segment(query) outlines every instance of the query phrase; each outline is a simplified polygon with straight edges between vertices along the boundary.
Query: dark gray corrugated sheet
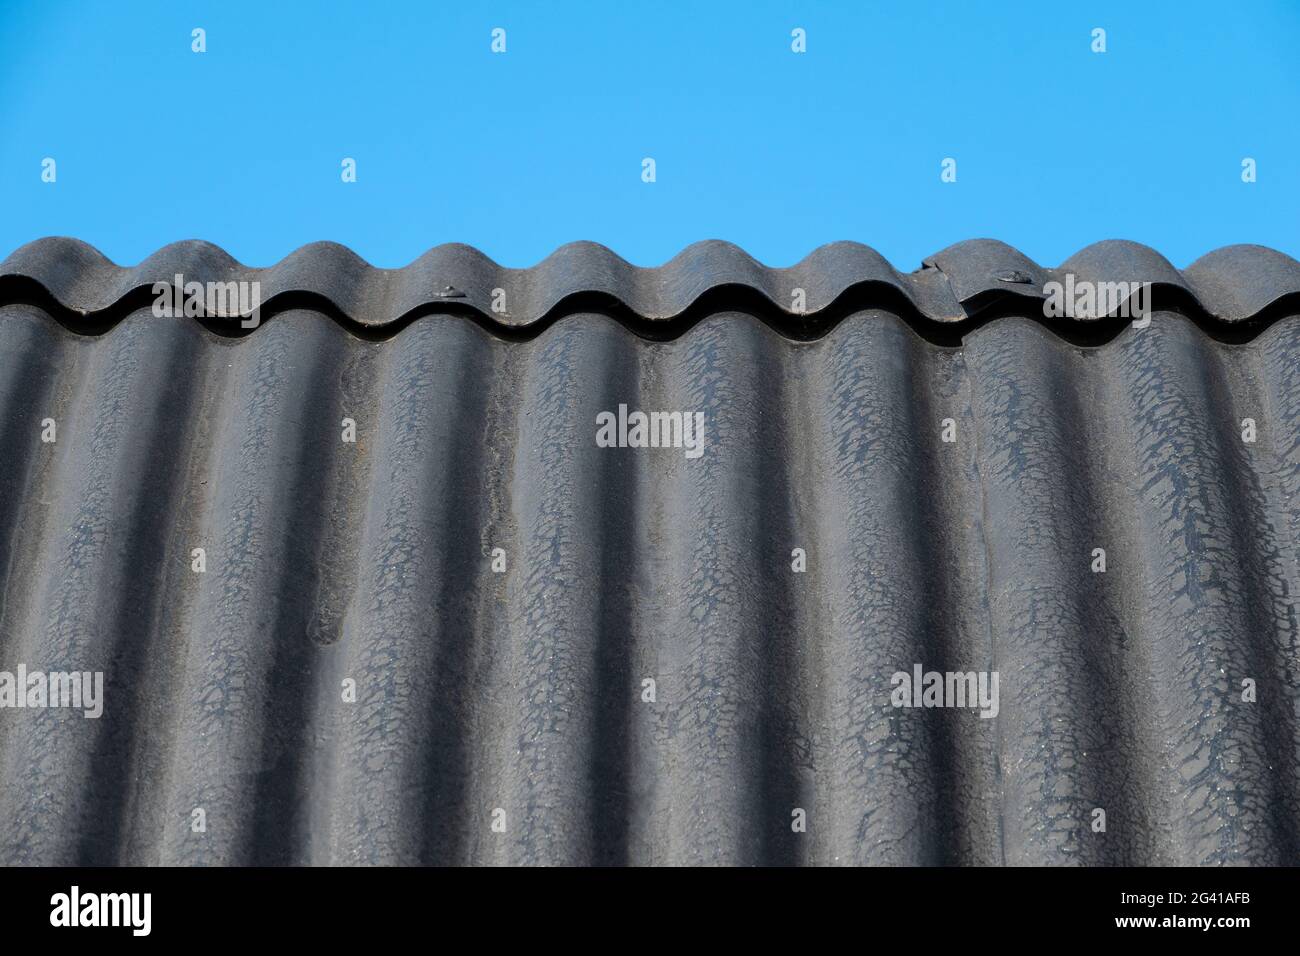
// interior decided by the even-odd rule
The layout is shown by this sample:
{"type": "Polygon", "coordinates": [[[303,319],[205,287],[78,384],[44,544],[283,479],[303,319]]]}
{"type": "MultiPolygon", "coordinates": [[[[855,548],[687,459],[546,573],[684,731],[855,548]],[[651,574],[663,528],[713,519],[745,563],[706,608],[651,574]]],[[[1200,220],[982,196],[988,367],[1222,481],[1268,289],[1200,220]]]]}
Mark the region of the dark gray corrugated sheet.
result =
{"type": "MultiPolygon", "coordinates": [[[[502,341],[462,315],[423,315],[383,341],[365,341],[314,310],[285,310],[242,339],[136,310],[102,335],[74,335],[37,303],[0,307],[0,668],[106,670],[106,714],[96,722],[62,710],[0,710],[0,861],[7,863],[968,863],[1296,863],[1300,849],[1300,686],[1295,595],[1300,584],[1300,314],[1279,316],[1251,343],[1227,346],[1175,310],[1094,349],[1068,344],[1033,318],[999,318],[953,349],[925,342],[891,309],[855,311],[814,342],[792,342],[749,313],[719,309],[673,341],[647,342],[603,315],[566,315],[529,341],[502,341]],[[916,663],[935,670],[997,670],[1001,714],[891,708],[889,676],[916,663]],[[704,412],[706,454],[595,447],[595,416],[619,406],[704,412]],[[356,445],[339,441],[344,416],[358,421],[356,445]],[[191,548],[207,549],[207,573],[190,571],[191,548]],[[45,417],[59,422],[55,445],[38,440],[45,417]],[[807,549],[808,572],[791,573],[794,547],[807,549]],[[807,833],[791,832],[791,809],[806,809],[807,833]],[[507,573],[491,572],[492,548],[508,552],[507,573]],[[956,419],[957,442],[939,441],[942,419],[956,419]],[[1258,442],[1240,440],[1242,418],[1258,422],[1258,442]],[[1107,572],[1090,572],[1095,547],[1107,550],[1107,572]],[[1241,701],[1242,679],[1257,681],[1258,701],[1241,701]],[[193,808],[206,810],[206,833],[191,832],[193,808]],[[657,681],[657,701],[641,701],[642,679],[657,681]],[[506,833],[491,831],[493,808],[506,810],[506,833]],[[355,705],[340,698],[347,677],[359,684],[355,705]],[[1105,833],[1090,829],[1096,807],[1108,813],[1105,833]]],[[[1224,302],[1293,302],[1300,283],[1264,290],[1239,284],[1265,267],[1215,273],[1224,302]]],[[[112,301],[72,273],[56,300],[112,301]]]]}
{"type": "Polygon", "coordinates": [[[305,246],[268,269],[243,267],[217,246],[196,240],[166,246],[135,267],[118,267],[85,242],[57,237],[31,242],[0,263],[0,288],[15,282],[45,291],[65,307],[83,315],[101,313],[179,274],[208,281],[257,280],[265,303],[307,291],[363,328],[378,328],[450,303],[486,317],[501,329],[527,328],[575,299],[597,296],[623,304],[636,317],[654,321],[679,316],[712,290],[744,287],[787,320],[796,314],[791,289],[805,290],[803,313],[823,312],[854,289],[893,293],[896,300],[932,323],[957,322],[978,312],[991,296],[1017,296],[1038,311],[1045,284],[1071,274],[1080,282],[1146,281],[1162,296],[1190,300],[1205,314],[1227,323],[1249,320],[1300,292],[1300,262],[1264,246],[1234,245],[1211,252],[1180,272],[1155,250],[1133,242],[1113,240],[1092,244],[1055,269],[1042,268],[1008,245],[988,239],[963,241],[927,259],[919,271],[901,274],[872,248],[851,241],[826,244],[789,269],[766,268],[732,244],[711,240],[691,245],[662,267],[636,268],[599,243],[570,243],[530,269],[503,268],[470,246],[455,244],[438,246],[400,270],[375,269],[345,247],[327,241],[305,246]],[[493,308],[494,290],[506,290],[505,309],[493,308]]]}

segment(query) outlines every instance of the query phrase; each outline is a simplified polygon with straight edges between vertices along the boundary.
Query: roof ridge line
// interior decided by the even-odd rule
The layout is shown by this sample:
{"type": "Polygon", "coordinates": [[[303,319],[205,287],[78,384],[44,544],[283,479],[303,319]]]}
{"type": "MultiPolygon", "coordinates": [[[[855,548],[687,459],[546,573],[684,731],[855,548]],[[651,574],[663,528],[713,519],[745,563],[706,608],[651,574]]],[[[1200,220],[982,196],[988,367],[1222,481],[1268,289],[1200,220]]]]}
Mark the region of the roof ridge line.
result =
{"type": "MultiPolygon", "coordinates": [[[[327,242],[304,245],[268,268],[243,266],[215,244],[194,240],[169,244],[135,266],[117,266],[87,242],[56,236],[25,244],[0,263],[0,288],[38,287],[64,308],[82,316],[101,316],[121,310],[122,301],[176,282],[257,283],[259,304],[293,293],[320,296],[361,327],[380,328],[455,300],[501,328],[520,329],[545,319],[573,297],[604,297],[648,322],[675,320],[718,289],[743,288],[767,300],[771,308],[795,321],[824,312],[852,290],[874,286],[890,289],[926,320],[942,324],[968,321],[1001,299],[1047,300],[1052,282],[1064,285],[1135,283],[1190,297],[1205,314],[1228,324],[1253,320],[1300,291],[1300,262],[1265,246],[1233,245],[1214,250],[1179,271],[1154,249],[1126,240],[1106,240],[1085,247],[1056,268],[1042,267],[1006,243],[990,239],[965,240],[924,259],[921,269],[903,274],[872,248],[852,241],[824,244],[790,267],[767,267],[731,243],[713,240],[691,244],[662,266],[636,267],[598,243],[568,243],[528,269],[504,268],[470,245],[444,243],[397,270],[374,267],[344,245],[327,242]]],[[[228,313],[205,309],[202,314],[220,318],[228,313]]]]}

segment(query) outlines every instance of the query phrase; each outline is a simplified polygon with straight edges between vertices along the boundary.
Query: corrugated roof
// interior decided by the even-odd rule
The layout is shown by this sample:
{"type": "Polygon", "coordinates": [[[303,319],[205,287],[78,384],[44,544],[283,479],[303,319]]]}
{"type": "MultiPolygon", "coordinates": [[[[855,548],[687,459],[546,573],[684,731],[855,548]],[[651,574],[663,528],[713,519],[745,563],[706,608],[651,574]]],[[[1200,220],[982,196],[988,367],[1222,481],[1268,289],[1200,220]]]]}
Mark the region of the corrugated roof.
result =
{"type": "Polygon", "coordinates": [[[374,271],[338,247],[311,247],[258,274],[274,316],[243,336],[220,335],[194,319],[156,319],[139,298],[154,281],[248,276],[212,246],[179,243],[129,271],[66,239],[20,249],[0,272],[0,671],[104,671],[103,717],[59,709],[0,709],[0,863],[1295,863],[1300,846],[1300,691],[1295,593],[1300,582],[1300,280],[1294,260],[1244,246],[1213,253],[1181,273],[1135,244],[1100,244],[1047,271],[1000,244],[962,243],[906,276],[861,246],[827,246],[791,270],[766,270],[725,244],[695,245],[660,270],[636,270],[594,246],[568,246],[532,270],[500,270],[466,247],[441,247],[402,271],[374,271]],[[1158,281],[1153,322],[1091,348],[1061,338],[1035,298],[1049,275],[1158,281]],[[892,706],[893,674],[922,670],[998,673],[999,713],[892,706]],[[704,450],[598,447],[597,416],[620,408],[702,413],[704,450]],[[810,313],[865,289],[808,342],[781,333],[792,275],[807,285],[810,313]],[[969,302],[998,314],[954,347],[926,339],[927,324],[970,316],[969,302]],[[1027,289],[988,306],[989,276],[1002,271],[1027,289]],[[1221,342],[1217,326],[1249,320],[1250,341],[1221,342]],[[436,293],[450,285],[478,315],[439,306],[436,293]],[[633,333],[687,312],[658,342],[633,333]],[[490,311],[494,287],[514,303],[507,319],[490,311]],[[528,337],[492,331],[545,318],[528,337]],[[342,441],[342,419],[356,420],[356,443],[342,441]]]}

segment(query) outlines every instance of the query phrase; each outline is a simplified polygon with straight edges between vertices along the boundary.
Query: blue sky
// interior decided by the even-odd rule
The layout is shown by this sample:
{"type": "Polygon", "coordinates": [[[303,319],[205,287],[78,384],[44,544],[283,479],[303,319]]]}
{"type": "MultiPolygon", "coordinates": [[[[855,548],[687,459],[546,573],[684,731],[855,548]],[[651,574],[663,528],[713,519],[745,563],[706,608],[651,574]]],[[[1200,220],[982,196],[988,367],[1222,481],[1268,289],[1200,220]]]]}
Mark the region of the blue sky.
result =
{"type": "Polygon", "coordinates": [[[872,245],[903,270],[961,238],[996,237],[1050,266],[1095,240],[1125,237],[1155,246],[1179,267],[1220,245],[1254,241],[1300,257],[1300,1],[1076,3],[882,2],[441,2],[35,2],[0,0],[0,256],[41,235],[77,235],[120,263],[136,262],[170,240],[207,238],[248,264],[268,265],[303,243],[325,238],[347,244],[375,265],[398,267],[442,241],[466,241],[511,267],[531,265],[568,240],[598,240],[639,265],[659,264],[694,240],[727,238],[770,265],[790,265],[824,242],[848,238],[872,245]],[[807,53],[791,52],[791,29],[807,30],[807,53]],[[1258,182],[1241,182],[1242,158],[1256,159],[1258,182]],[[357,160],[357,182],[341,182],[342,158],[357,160]],[[940,182],[940,163],[957,159],[957,182],[940,182]],[[207,53],[190,51],[194,27],[206,29],[207,53]],[[1094,27],[1106,29],[1107,53],[1090,51],[1094,27]],[[506,54],[489,49],[494,27],[506,29],[506,54]],[[57,182],[41,182],[43,158],[56,159],[57,182]],[[657,182],[641,182],[644,157],[655,158],[657,182]]]}

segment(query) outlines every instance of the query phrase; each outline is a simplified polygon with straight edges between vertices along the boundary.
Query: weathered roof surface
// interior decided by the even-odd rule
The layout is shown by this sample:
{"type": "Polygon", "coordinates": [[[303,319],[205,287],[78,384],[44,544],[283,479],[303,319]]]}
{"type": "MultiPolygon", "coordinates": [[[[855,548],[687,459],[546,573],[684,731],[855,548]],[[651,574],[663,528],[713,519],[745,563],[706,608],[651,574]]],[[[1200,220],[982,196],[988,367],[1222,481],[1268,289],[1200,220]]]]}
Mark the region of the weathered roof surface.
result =
{"type": "MultiPolygon", "coordinates": [[[[300,252],[261,276],[265,284],[320,295],[320,309],[295,302],[239,338],[118,302],[153,269],[119,272],[64,240],[28,246],[5,263],[10,299],[0,321],[0,670],[105,671],[103,717],[58,709],[0,709],[0,863],[1293,863],[1300,859],[1300,669],[1295,596],[1300,585],[1300,290],[1293,261],[1236,246],[1167,276],[1192,292],[1090,349],[1058,338],[1031,299],[948,347],[925,340],[923,295],[848,312],[812,341],[791,341],[727,279],[688,329],[651,342],[601,313],[554,314],[535,336],[508,341],[466,315],[423,310],[384,335],[357,336],[324,301],[357,323],[408,312],[443,284],[477,297],[488,284],[433,264],[484,259],[447,246],[397,274],[371,271],[332,249],[300,252]],[[892,674],[924,670],[998,672],[999,712],[891,707],[892,674]],[[619,408],[702,412],[705,449],[597,447],[596,416],[619,408]],[[1274,310],[1248,343],[1221,343],[1194,306],[1227,320],[1274,310]],[[77,334],[61,309],[109,312],[96,334],[77,334]],[[341,441],[343,418],[356,420],[356,443],[341,441]]],[[[532,271],[526,321],[605,276],[626,308],[667,316],[737,267],[728,246],[697,246],[621,291],[602,253],[571,246],[532,271]]],[[[988,244],[936,256],[955,302],[977,294],[988,244]]],[[[837,245],[795,267],[826,299],[859,282],[837,245]]],[[[203,279],[212,246],[166,248],[156,271],[203,279]]],[[[1096,262],[1141,248],[1109,243],[1076,256],[1096,262]]],[[[1107,260],[1118,278],[1142,270],[1107,260]]]]}

